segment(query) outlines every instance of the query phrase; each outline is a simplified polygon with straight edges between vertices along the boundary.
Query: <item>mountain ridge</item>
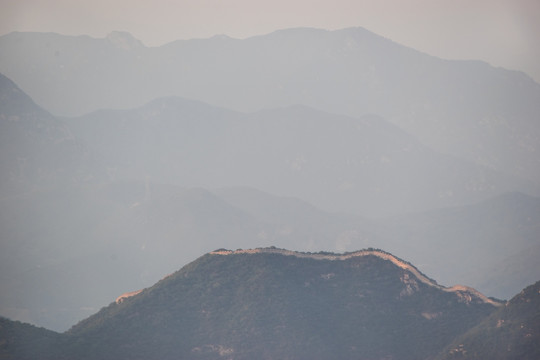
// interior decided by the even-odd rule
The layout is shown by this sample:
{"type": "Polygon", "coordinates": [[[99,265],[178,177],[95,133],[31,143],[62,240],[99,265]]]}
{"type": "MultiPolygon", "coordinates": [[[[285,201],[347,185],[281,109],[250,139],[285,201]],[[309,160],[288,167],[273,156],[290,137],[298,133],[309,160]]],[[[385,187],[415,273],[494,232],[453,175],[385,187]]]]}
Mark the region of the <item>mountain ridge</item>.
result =
{"type": "Polygon", "coordinates": [[[379,249],[369,249],[347,252],[342,254],[326,253],[307,253],[282,249],[278,249],[274,247],[268,248],[261,248],[240,250],[216,250],[208,253],[212,255],[258,254],[261,253],[275,254],[279,254],[287,256],[292,256],[300,258],[308,258],[318,260],[346,260],[351,258],[372,255],[388,261],[401,268],[409,271],[421,282],[430,286],[435,287],[444,291],[457,293],[464,292],[473,294],[485,303],[488,303],[495,306],[502,306],[502,302],[493,300],[485,296],[475,289],[462,285],[455,285],[451,287],[440,286],[435,280],[429,278],[423,274],[413,265],[389,253],[379,249]]]}
{"type": "MultiPolygon", "coordinates": [[[[449,287],[441,286],[434,280],[428,277],[418,270],[414,265],[395,256],[388,252],[378,249],[367,249],[341,253],[320,252],[318,253],[294,251],[271,246],[263,248],[243,249],[232,250],[222,249],[215,250],[208,253],[210,255],[219,255],[224,256],[244,254],[277,254],[285,256],[291,256],[299,258],[305,258],[317,260],[321,260],[342,261],[356,257],[373,256],[389,261],[402,269],[409,271],[419,280],[423,283],[444,291],[455,293],[466,299],[466,294],[474,296],[481,302],[493,305],[498,307],[503,305],[502,301],[489,298],[472,287],[461,285],[456,285],[449,287]]],[[[132,291],[122,294],[114,301],[118,303],[129,297],[137,295],[145,289],[132,291]]],[[[170,276],[168,274],[164,279],[170,276]]]]}

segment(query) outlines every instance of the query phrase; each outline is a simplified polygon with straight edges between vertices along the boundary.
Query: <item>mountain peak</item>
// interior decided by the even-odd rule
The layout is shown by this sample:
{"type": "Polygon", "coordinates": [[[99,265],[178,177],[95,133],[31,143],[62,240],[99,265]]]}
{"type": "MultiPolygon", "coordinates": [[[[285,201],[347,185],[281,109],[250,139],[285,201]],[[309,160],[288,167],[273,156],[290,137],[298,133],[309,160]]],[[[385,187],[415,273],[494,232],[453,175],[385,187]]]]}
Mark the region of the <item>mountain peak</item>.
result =
{"type": "Polygon", "coordinates": [[[225,34],[217,34],[213,36],[209,39],[222,40],[235,40],[229,36],[225,34]]]}
{"type": "Polygon", "coordinates": [[[129,32],[121,31],[112,31],[107,35],[106,39],[112,44],[116,47],[125,50],[132,50],[144,47],[143,43],[139,40],[132,36],[129,32]]]}

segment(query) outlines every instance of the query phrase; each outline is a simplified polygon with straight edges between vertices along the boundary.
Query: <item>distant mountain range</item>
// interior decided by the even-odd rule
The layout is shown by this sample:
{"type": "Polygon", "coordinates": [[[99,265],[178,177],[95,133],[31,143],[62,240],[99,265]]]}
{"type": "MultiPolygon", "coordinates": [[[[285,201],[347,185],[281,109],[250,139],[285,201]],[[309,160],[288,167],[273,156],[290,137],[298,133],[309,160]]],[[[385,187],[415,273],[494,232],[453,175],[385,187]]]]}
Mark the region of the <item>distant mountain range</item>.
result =
{"type": "Polygon", "coordinates": [[[277,31],[267,35],[238,40],[222,36],[205,39],[177,41],[155,48],[146,47],[126,33],[115,32],[103,39],[95,39],[85,36],[74,37],[48,33],[13,33],[0,37],[0,71],[14,80],[40,104],[56,115],[80,115],[104,108],[135,108],[162,96],[180,96],[240,111],[254,111],[300,104],[332,113],[358,117],[375,113],[415,136],[424,144],[440,152],[458,157],[505,173],[540,182],[540,159],[537,155],[540,142],[540,86],[524,74],[493,67],[480,61],[449,61],[433,57],[395,43],[359,27],[333,31],[299,28],[277,31]]]}
{"type": "Polygon", "coordinates": [[[384,251],[371,249],[345,254],[323,253],[301,253],[273,248],[231,251],[220,249],[205,255],[144,291],[127,294],[58,337],[53,334],[4,321],[1,335],[7,339],[0,350],[21,359],[29,358],[36,347],[26,348],[23,344],[32,342],[43,347],[39,359],[76,359],[213,359],[217,358],[238,359],[298,359],[309,358],[408,359],[433,358],[455,338],[494,312],[502,303],[488,298],[470,288],[462,287],[447,288],[440,286],[417,270],[414,266],[384,251]]]}

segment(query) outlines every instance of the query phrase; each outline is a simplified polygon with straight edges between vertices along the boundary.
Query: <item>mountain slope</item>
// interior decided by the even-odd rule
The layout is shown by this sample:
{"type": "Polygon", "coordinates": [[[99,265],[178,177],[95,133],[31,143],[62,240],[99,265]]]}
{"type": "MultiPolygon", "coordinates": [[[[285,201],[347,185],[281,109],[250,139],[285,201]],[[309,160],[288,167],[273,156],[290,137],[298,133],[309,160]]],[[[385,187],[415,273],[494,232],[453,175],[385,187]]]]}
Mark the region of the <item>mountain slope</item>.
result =
{"type": "Polygon", "coordinates": [[[93,160],[84,145],[74,137],[65,124],[38,106],[8,78],[0,73],[0,198],[11,196],[27,191],[31,191],[44,186],[80,183],[96,175],[93,160]]]}
{"type": "Polygon", "coordinates": [[[342,255],[297,253],[270,248],[232,252],[221,250],[205,255],[152,287],[113,304],[72,328],[67,334],[72,338],[68,354],[77,358],[126,359],[158,358],[162,359],[177,358],[209,359],[221,356],[232,359],[273,358],[293,359],[304,358],[348,358],[371,359],[375,358],[418,359],[434,355],[453,338],[493,311],[498,304],[467,288],[443,288],[421,274],[412,266],[384,252],[371,250],[342,255]]]}
{"type": "Polygon", "coordinates": [[[489,316],[478,325],[457,338],[437,359],[483,359],[506,360],[514,359],[531,360],[540,358],[540,281],[529,286],[513,298],[503,307],[489,316]]]}

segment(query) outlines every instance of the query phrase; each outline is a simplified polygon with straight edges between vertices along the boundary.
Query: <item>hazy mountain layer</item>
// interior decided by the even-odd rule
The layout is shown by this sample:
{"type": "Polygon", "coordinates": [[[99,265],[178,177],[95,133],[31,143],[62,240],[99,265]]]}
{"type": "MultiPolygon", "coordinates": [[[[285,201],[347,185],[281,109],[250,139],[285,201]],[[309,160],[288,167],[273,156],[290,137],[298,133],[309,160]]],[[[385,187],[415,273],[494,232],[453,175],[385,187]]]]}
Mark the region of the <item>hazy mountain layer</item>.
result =
{"type": "Polygon", "coordinates": [[[75,37],[38,33],[13,33],[0,37],[0,71],[11,77],[41,105],[58,115],[78,115],[102,108],[132,108],[159,97],[172,95],[195,99],[237,110],[249,111],[300,104],[331,112],[358,117],[367,114],[378,114],[418,137],[422,142],[439,151],[465,158],[476,163],[538,182],[540,178],[540,159],[537,155],[540,142],[540,86],[524,74],[493,67],[478,61],[451,61],[435,58],[395,43],[361,28],[352,28],[335,31],[308,29],[290,29],[242,40],[220,36],[207,39],[176,41],[157,48],[146,48],[127,33],[114,33],[102,40],[83,36],[75,37]]]}
{"type": "Polygon", "coordinates": [[[187,186],[216,187],[246,185],[271,193],[302,198],[324,209],[357,213],[371,217],[475,202],[508,191],[520,189],[536,192],[536,187],[518,179],[451,157],[437,153],[422,145],[413,137],[375,116],[365,116],[358,119],[330,114],[299,106],[247,114],[238,113],[196,102],[175,98],[164,98],[152,102],[141,108],[127,111],[99,111],[80,118],[66,120],[72,131],[100,154],[118,179],[148,180],[158,183],[169,183],[187,186]]]}

